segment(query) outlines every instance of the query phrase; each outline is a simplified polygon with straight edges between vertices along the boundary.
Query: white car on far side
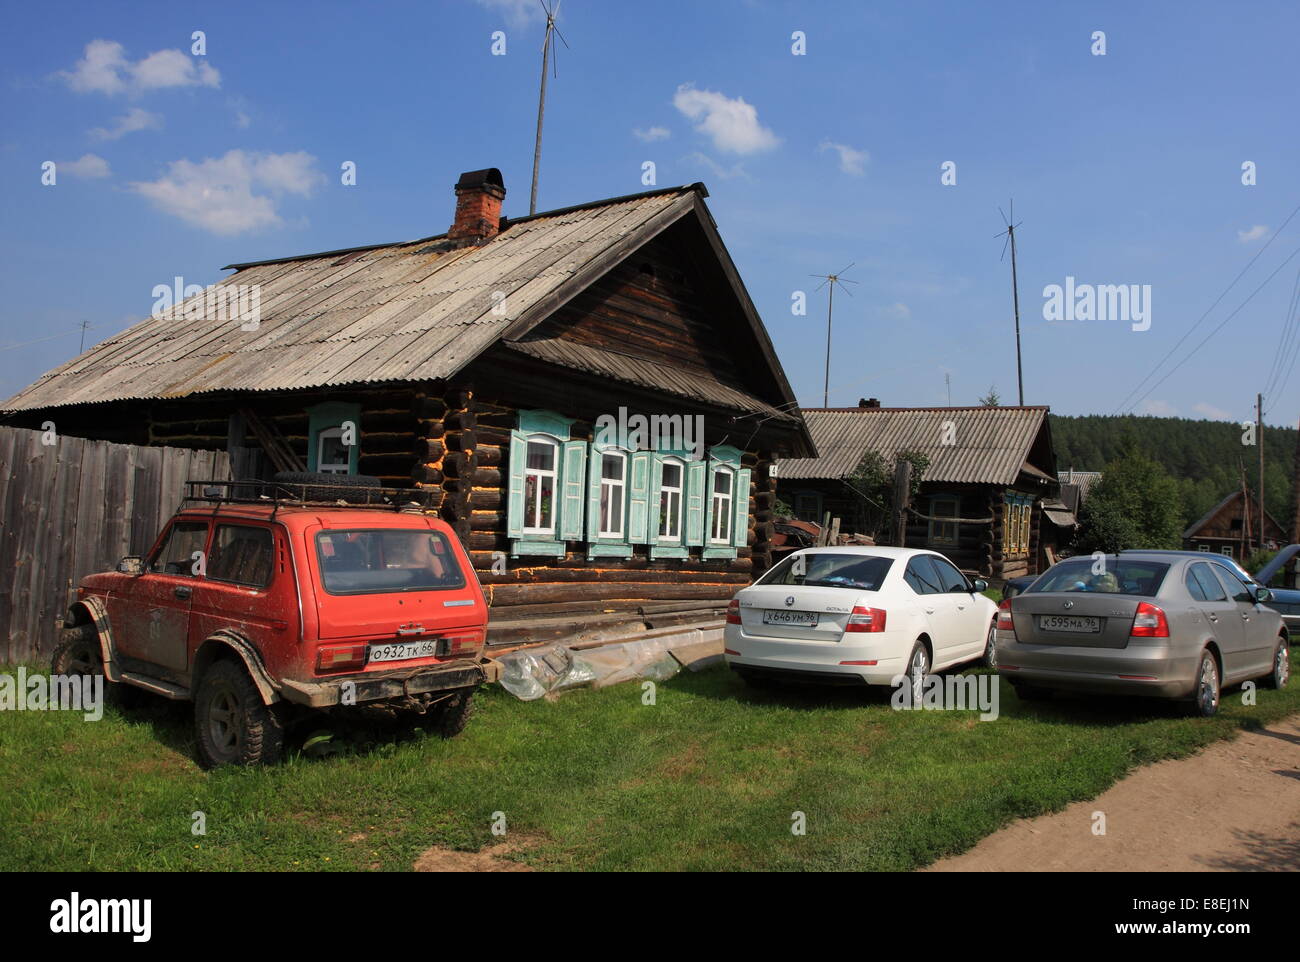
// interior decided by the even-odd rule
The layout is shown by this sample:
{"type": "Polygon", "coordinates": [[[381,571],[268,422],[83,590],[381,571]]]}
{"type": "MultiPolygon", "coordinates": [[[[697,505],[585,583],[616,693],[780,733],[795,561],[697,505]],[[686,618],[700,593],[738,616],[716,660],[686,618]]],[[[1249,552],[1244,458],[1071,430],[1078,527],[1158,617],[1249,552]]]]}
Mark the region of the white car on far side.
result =
{"type": "Polygon", "coordinates": [[[789,681],[858,685],[890,685],[896,676],[908,676],[918,697],[925,675],[978,658],[995,668],[996,604],[981,593],[988,585],[982,580],[971,581],[944,556],[929,550],[870,546],[802,548],[772,567],[753,585],[740,590],[729,604],[724,637],[725,659],[729,667],[752,684],[789,681]]]}

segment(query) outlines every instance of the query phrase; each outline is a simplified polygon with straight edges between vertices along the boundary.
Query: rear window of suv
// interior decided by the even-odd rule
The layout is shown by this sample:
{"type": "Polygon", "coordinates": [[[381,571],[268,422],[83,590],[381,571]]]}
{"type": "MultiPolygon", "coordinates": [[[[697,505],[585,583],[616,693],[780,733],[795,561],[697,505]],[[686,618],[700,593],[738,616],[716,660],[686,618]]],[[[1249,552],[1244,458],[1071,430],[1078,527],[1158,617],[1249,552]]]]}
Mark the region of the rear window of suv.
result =
{"type": "Polygon", "coordinates": [[[756,584],[838,587],[869,591],[878,591],[893,563],[889,558],[842,553],[814,553],[791,555],[771,569],[756,584]]]}
{"type": "Polygon", "coordinates": [[[1076,592],[1122,594],[1142,596],[1153,596],[1157,594],[1169,569],[1168,563],[1121,559],[1117,561],[1107,560],[1099,573],[1094,571],[1096,564],[1090,557],[1077,560],[1062,562],[1052,568],[1026,589],[1025,594],[1049,592],[1076,592]]]}
{"type": "Polygon", "coordinates": [[[405,591],[440,590],[462,588],[467,582],[446,536],[435,531],[385,529],[381,530],[333,530],[318,532],[315,541],[324,589],[331,594],[362,594],[405,591]]]}

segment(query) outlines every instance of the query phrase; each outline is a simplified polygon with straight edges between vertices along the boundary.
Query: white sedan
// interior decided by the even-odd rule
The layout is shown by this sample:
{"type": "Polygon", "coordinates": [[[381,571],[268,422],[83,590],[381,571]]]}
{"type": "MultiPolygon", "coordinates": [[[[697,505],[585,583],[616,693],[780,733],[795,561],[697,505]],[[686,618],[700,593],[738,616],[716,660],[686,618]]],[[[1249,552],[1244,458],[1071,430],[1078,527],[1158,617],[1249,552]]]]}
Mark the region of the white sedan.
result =
{"type": "Polygon", "coordinates": [[[724,641],[726,663],[747,681],[756,684],[783,680],[862,685],[890,685],[896,676],[909,676],[916,692],[927,674],[979,658],[995,668],[995,633],[997,606],[981,593],[988,585],[982,580],[969,581],[945,556],[926,550],[890,547],[852,546],[807,548],[794,553],[767,571],[755,584],[739,591],[728,605],[724,641]]]}

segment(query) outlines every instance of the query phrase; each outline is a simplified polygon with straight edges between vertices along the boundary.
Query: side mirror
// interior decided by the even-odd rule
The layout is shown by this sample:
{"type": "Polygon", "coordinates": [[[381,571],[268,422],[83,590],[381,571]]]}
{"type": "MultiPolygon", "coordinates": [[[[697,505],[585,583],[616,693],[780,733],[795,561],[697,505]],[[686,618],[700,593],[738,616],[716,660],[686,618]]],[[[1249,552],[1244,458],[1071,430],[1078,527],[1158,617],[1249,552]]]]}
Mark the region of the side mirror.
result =
{"type": "Polygon", "coordinates": [[[972,585],[972,593],[981,593],[988,589],[988,582],[983,579],[975,579],[972,585]]]}
{"type": "Polygon", "coordinates": [[[117,572],[132,575],[139,575],[143,573],[143,559],[138,556],[128,556],[121,559],[118,563],[116,567],[117,572]]]}
{"type": "Polygon", "coordinates": [[[1262,587],[1257,587],[1254,591],[1254,596],[1257,603],[1261,604],[1265,604],[1271,601],[1273,597],[1272,593],[1268,588],[1262,587]]]}

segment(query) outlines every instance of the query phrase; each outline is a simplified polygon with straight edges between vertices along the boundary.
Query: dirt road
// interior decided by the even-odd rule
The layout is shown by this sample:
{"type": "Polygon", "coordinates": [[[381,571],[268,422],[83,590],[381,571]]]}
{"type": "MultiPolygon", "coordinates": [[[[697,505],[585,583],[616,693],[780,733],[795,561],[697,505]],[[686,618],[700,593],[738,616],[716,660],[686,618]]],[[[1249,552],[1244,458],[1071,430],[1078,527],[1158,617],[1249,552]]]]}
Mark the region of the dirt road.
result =
{"type": "Polygon", "coordinates": [[[1216,743],[1191,758],[1161,762],[1134,772],[1094,800],[1072,804],[1060,813],[1017,822],[983,840],[967,853],[937,862],[925,871],[1300,871],[1300,716],[1293,716],[1257,732],[1247,732],[1230,741],[1216,743]],[[1094,812],[1104,812],[1106,835],[1093,835],[1094,812]]]}

